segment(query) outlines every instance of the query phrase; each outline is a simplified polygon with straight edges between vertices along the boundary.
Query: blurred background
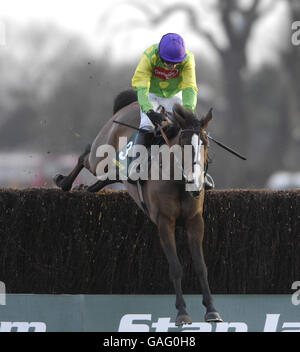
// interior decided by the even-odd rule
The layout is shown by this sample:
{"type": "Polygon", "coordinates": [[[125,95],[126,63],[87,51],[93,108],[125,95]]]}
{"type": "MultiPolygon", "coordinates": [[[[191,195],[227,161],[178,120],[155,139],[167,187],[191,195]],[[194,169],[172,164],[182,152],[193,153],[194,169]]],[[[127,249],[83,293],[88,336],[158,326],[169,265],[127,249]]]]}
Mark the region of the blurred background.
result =
{"type": "MultiPolygon", "coordinates": [[[[11,0],[1,3],[0,14],[0,187],[53,187],[52,177],[57,173],[66,173],[75,165],[78,156],[97,134],[100,129],[111,116],[114,97],[122,90],[129,88],[137,64],[144,50],[150,45],[159,41],[162,35],[169,32],[176,32],[184,38],[188,49],[194,52],[197,66],[198,98],[197,113],[200,117],[212,106],[214,110],[214,118],[209,127],[210,135],[247,156],[247,161],[242,161],[211,143],[209,173],[213,176],[217,188],[255,188],[288,189],[300,187],[300,34],[295,23],[300,20],[300,0],[165,0],[131,1],[61,0],[43,1],[33,0],[19,1],[11,0]]],[[[84,171],[75,183],[92,183],[96,179],[84,171]]]]}

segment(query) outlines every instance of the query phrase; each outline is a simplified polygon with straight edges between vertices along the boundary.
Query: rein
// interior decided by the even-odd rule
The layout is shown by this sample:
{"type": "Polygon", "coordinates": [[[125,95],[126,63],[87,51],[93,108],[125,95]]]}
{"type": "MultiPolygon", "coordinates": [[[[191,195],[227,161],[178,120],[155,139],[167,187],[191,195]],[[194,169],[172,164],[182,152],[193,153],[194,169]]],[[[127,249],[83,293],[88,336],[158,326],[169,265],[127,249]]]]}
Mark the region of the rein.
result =
{"type": "Polygon", "coordinates": [[[207,133],[207,137],[219,146],[236,156],[243,160],[247,160],[246,158],[234,150],[228,147],[222,143],[218,141],[217,141],[209,135],[207,133]]]}
{"type": "MultiPolygon", "coordinates": [[[[211,140],[219,146],[234,155],[243,160],[247,160],[246,157],[245,157],[236,151],[222,143],[218,141],[206,133],[207,138],[211,140]]],[[[141,132],[145,132],[144,130],[128,124],[114,120],[113,122],[130,128],[137,130],[141,132]]],[[[189,129],[185,129],[180,131],[180,137],[179,141],[181,142],[181,139],[182,133],[189,132],[200,133],[201,131],[202,130],[189,129]]],[[[162,136],[169,147],[170,147],[170,144],[168,139],[161,126],[159,124],[158,126],[159,128],[162,135],[162,136]]]]}
{"type": "Polygon", "coordinates": [[[113,123],[119,124],[125,126],[136,130],[141,132],[145,132],[145,130],[138,128],[134,126],[130,125],[126,123],[121,122],[114,120],[113,119],[113,123]]]}
{"type": "MultiPolygon", "coordinates": [[[[219,146],[236,156],[243,160],[247,160],[246,157],[245,157],[236,151],[231,148],[230,148],[224,144],[218,141],[205,132],[204,133],[206,134],[207,138],[211,140],[219,146]]],[[[200,133],[201,131],[202,130],[186,129],[184,130],[182,130],[181,133],[186,132],[191,132],[200,133]]]]}
{"type": "Polygon", "coordinates": [[[159,125],[158,126],[162,136],[169,148],[171,148],[170,142],[169,141],[164,131],[163,132],[163,128],[159,125]]]}

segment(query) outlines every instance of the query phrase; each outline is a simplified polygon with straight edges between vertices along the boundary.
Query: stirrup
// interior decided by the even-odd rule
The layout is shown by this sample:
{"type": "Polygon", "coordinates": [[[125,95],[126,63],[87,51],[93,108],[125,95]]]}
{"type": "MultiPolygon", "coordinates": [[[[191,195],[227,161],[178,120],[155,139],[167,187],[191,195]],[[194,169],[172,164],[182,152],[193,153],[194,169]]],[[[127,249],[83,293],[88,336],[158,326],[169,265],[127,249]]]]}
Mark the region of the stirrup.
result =
{"type": "Polygon", "coordinates": [[[206,174],[204,181],[204,184],[205,190],[210,190],[215,188],[215,184],[213,178],[210,176],[212,175],[206,174]]]}

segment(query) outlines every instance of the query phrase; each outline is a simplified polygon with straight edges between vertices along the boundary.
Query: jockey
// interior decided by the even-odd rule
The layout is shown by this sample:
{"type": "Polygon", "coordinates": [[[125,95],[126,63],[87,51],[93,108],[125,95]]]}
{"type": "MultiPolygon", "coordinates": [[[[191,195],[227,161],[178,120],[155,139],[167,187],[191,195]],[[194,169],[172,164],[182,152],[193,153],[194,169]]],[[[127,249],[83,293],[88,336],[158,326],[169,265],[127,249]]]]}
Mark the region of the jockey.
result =
{"type": "Polygon", "coordinates": [[[174,33],[168,33],[162,37],[159,44],[155,44],[149,47],[143,54],[132,79],[132,86],[136,90],[138,99],[141,109],[141,116],[140,129],[152,130],[155,124],[159,124],[163,121],[163,116],[155,110],[161,105],[167,110],[165,111],[172,113],[172,109],[175,103],[179,103],[185,107],[194,111],[197,103],[197,91],[194,55],[186,50],[182,37],[174,33]]]}
{"type": "MultiPolygon", "coordinates": [[[[182,37],[175,33],[168,33],[163,36],[158,44],[154,44],[145,50],[132,78],[132,86],[136,91],[141,110],[140,129],[147,131],[154,129],[154,125],[160,124],[164,119],[163,115],[156,110],[162,105],[168,113],[172,113],[173,106],[177,103],[195,112],[197,101],[197,92],[198,90],[196,82],[195,61],[193,53],[186,50],[184,41],[182,37]]],[[[145,133],[139,131],[135,143],[144,145],[145,141],[145,133]]],[[[130,178],[136,171],[132,164],[129,173],[130,178]]]]}

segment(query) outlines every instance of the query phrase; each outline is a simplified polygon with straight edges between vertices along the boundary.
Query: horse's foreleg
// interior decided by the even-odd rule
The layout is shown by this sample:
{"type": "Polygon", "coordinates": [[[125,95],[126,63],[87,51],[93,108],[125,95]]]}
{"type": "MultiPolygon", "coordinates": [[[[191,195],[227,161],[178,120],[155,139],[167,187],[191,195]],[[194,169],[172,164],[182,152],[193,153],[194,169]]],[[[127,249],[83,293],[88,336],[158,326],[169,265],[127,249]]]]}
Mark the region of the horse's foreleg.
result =
{"type": "Polygon", "coordinates": [[[222,320],[219,314],[216,310],[213,304],[213,299],[210,290],[207,277],[207,269],[204,258],[203,249],[204,227],[204,222],[203,218],[201,214],[197,214],[195,217],[187,221],[186,226],[189,244],[190,249],[195,269],[200,281],[202,290],[203,298],[203,303],[207,310],[205,316],[205,321],[210,322],[221,322],[222,320]]]}
{"type": "Polygon", "coordinates": [[[185,309],[186,308],[186,304],[183,298],[181,285],[182,273],[182,267],[178,258],[176,249],[175,234],[175,221],[162,216],[160,216],[158,223],[159,234],[160,238],[160,242],[168,261],[169,265],[169,272],[170,278],[173,283],[175,289],[176,295],[176,307],[178,311],[175,324],[177,326],[185,324],[190,324],[192,323],[191,319],[185,309]]]}
{"type": "Polygon", "coordinates": [[[77,165],[75,167],[71,172],[70,174],[66,176],[60,175],[56,175],[53,179],[56,185],[64,191],[69,191],[71,188],[73,183],[80,172],[85,166],[84,164],[86,158],[90,152],[91,147],[92,146],[88,145],[83,153],[78,159],[77,165]]]}

